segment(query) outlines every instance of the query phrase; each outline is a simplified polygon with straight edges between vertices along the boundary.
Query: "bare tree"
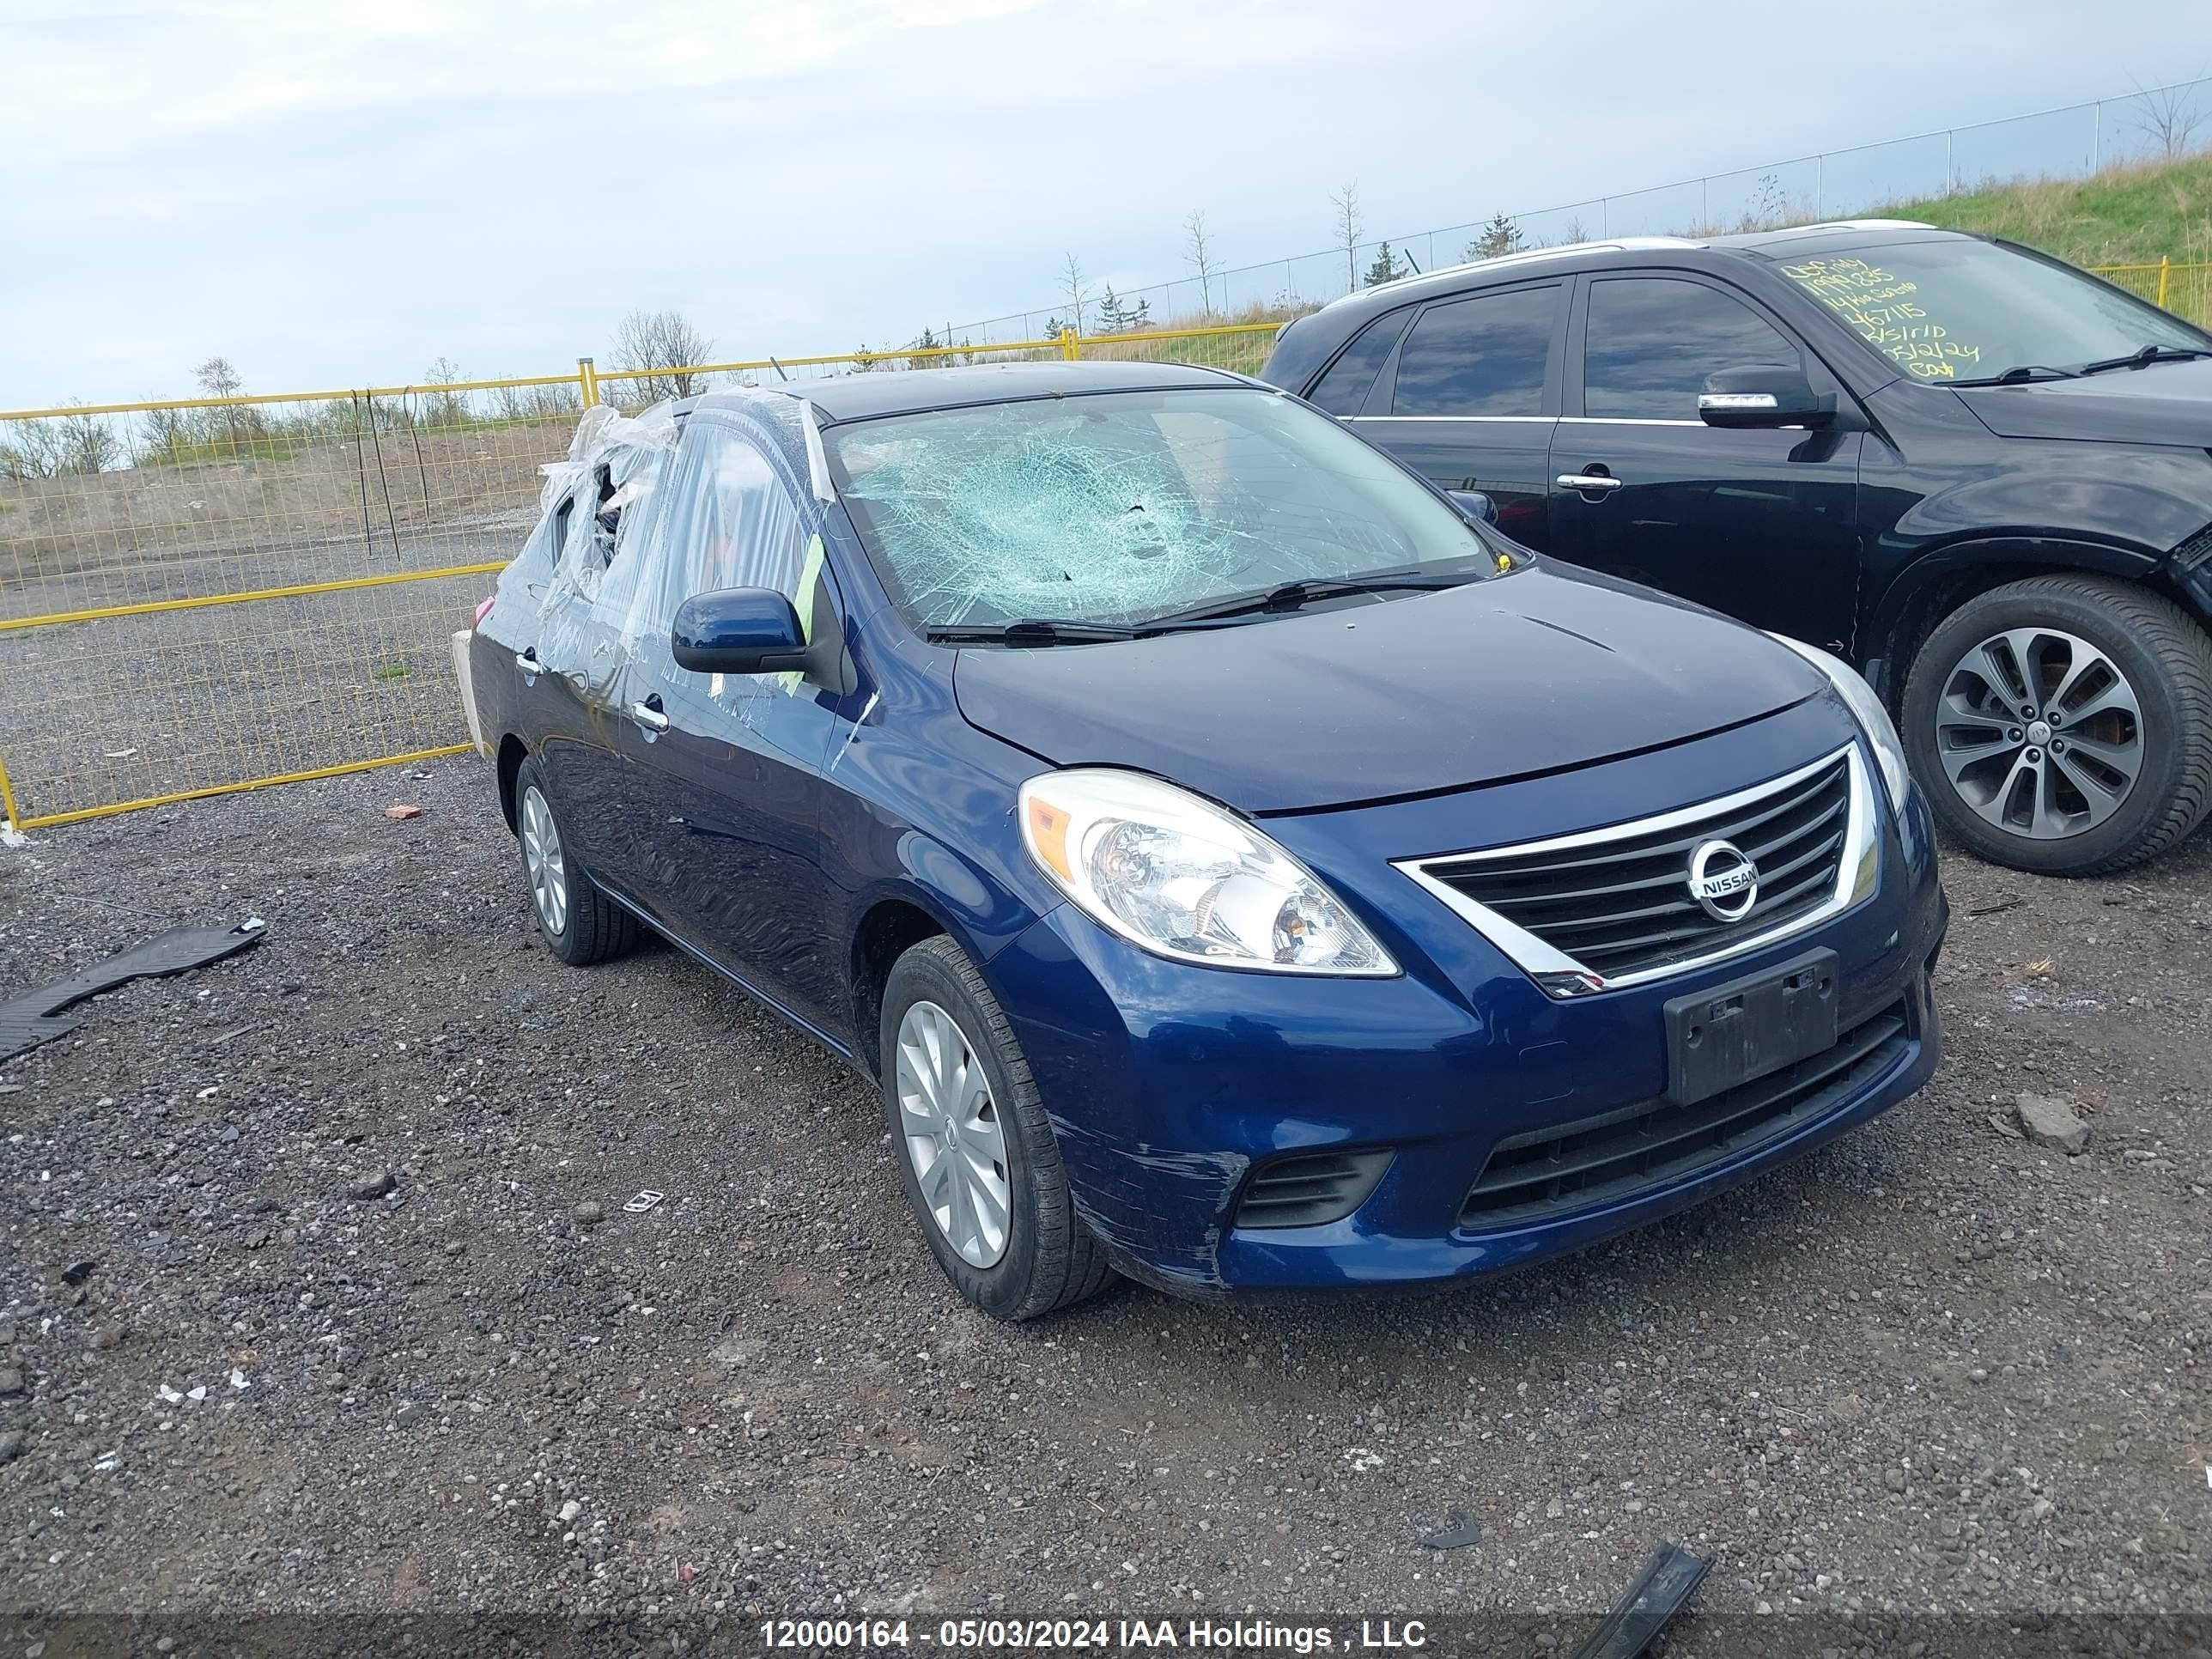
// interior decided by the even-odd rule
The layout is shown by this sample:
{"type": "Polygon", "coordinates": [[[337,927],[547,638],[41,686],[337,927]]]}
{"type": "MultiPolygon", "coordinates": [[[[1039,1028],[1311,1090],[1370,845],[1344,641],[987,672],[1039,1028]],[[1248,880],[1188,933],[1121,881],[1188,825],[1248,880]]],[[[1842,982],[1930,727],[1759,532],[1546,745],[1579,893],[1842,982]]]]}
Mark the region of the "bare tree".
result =
{"type": "MultiPolygon", "coordinates": [[[[465,424],[469,417],[466,400],[461,393],[446,389],[434,393],[426,404],[426,423],[441,428],[465,424]]],[[[459,365],[442,355],[436,358],[425,372],[425,380],[433,386],[449,387],[465,378],[459,365]]]]}
{"type": "Polygon", "coordinates": [[[194,370],[195,380],[210,397],[225,398],[239,394],[243,382],[229,360],[221,356],[214,356],[204,361],[194,370]]]}
{"type": "Polygon", "coordinates": [[[125,453],[112,428],[100,417],[83,413],[13,423],[6,441],[0,441],[0,478],[16,481],[100,473],[121,463],[125,453]]]}
{"type": "Polygon", "coordinates": [[[1201,284],[1201,307],[1203,314],[1212,314],[1211,280],[1217,269],[1211,250],[1210,241],[1202,211],[1194,208],[1185,222],[1187,238],[1185,260],[1196,271],[1201,284]]]}
{"type": "Polygon", "coordinates": [[[1077,257],[1070,251],[1066,253],[1062,276],[1062,291],[1067,295],[1073,320],[1071,325],[1078,335],[1084,333],[1085,309],[1091,290],[1077,257]]]}
{"type": "MultiPolygon", "coordinates": [[[[211,398],[226,398],[240,393],[243,380],[228,358],[220,356],[211,356],[193,371],[198,386],[211,398]]],[[[235,406],[224,410],[219,428],[227,430],[234,453],[240,436],[239,414],[235,406]]],[[[211,413],[205,427],[210,441],[215,441],[219,424],[211,413]]]]}
{"type": "Polygon", "coordinates": [[[2151,89],[2142,88],[2138,82],[2132,124],[2142,133],[2156,154],[2164,159],[2177,159],[2190,152],[2194,134],[2205,118],[2197,105],[2194,85],[2179,85],[2151,89]]]}
{"type": "Polygon", "coordinates": [[[1340,191],[1331,194],[1330,199],[1336,210],[1335,228],[1338,245],[1346,252],[1348,289],[1358,287],[1355,252],[1364,232],[1364,225],[1358,208],[1357,179],[1346,183],[1340,191]]]}
{"type": "Polygon", "coordinates": [[[714,344],[676,310],[654,312],[633,311],[623,319],[616,333],[612,356],[617,369],[663,371],[638,382],[642,400],[651,402],[664,395],[679,398],[693,396],[708,389],[706,375],[684,372],[708,361],[714,344]]]}

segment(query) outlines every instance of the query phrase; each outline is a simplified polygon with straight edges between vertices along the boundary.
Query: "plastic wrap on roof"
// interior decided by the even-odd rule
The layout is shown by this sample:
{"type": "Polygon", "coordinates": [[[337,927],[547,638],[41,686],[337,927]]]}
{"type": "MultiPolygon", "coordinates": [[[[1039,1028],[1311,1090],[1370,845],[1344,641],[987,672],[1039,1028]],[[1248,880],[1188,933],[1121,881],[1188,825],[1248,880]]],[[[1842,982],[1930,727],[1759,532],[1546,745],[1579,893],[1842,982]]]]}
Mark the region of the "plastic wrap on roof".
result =
{"type": "Polygon", "coordinates": [[[1254,560],[1249,515],[1224,514],[1197,495],[1170,446],[1115,447],[1075,432],[1060,438],[1024,410],[970,416],[939,430],[898,434],[877,445],[848,442],[848,497],[860,501],[880,536],[898,549],[898,567],[914,614],[927,626],[1032,617],[1133,617],[1187,605],[1194,594],[1220,589],[1254,560]]]}

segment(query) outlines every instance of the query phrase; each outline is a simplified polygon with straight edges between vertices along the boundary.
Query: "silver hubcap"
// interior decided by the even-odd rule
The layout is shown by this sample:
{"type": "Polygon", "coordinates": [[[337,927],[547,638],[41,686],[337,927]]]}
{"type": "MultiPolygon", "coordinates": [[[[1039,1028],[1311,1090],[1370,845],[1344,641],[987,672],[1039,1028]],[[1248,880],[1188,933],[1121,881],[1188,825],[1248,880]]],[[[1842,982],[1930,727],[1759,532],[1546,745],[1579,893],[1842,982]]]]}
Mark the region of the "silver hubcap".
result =
{"type": "Polygon", "coordinates": [[[564,854],[550,806],[534,786],[526,791],[522,804],[520,831],[527,877],[540,921],[550,935],[563,933],[568,908],[564,854]]]}
{"type": "Polygon", "coordinates": [[[1949,673],[1933,718],[1936,750],[1954,791],[1978,816],[2008,833],[2036,840],[2057,840],[2082,833],[2106,822],[2132,791],[2144,760],[2143,717],[2134,689],[2106,653],[2077,635],[2051,629],[2024,627],[1991,636],[1964,654],[1949,673]]]}
{"type": "Polygon", "coordinates": [[[956,1021],[942,1007],[924,1000],[908,1009],[899,1028],[895,1079],[902,1136],[924,1200],[937,1225],[966,1262],[981,1269],[994,1266],[1006,1252],[1010,1219],[1009,1171],[1002,1127],[983,1067],[956,1021]]]}

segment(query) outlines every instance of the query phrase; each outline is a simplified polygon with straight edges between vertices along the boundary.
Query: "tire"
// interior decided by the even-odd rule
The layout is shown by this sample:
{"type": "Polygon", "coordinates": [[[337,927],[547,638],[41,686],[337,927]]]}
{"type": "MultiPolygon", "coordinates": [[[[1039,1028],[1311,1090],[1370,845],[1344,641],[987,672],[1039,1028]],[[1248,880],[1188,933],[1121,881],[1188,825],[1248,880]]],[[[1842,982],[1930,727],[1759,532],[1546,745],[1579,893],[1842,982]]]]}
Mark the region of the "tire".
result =
{"type": "Polygon", "coordinates": [[[2136,584],[2085,574],[2062,574],[2018,580],[1976,597],[1942,620],[1923,643],[1910,669],[1904,697],[1904,738],[1911,769],[1942,827],[1979,856],[2016,869],[2063,877],[2107,874],[2154,856],[2185,839],[2212,807],[2212,637],[2179,605],[2136,584]],[[2045,705],[2059,690],[2064,702],[2045,705]]]}
{"type": "Polygon", "coordinates": [[[535,757],[523,760],[515,779],[516,826],[530,907],[542,938],[557,958],[573,966],[590,965],[629,951],[637,942],[639,924],[631,914],[606,896],[565,851],[567,841],[535,757]],[[544,858],[550,848],[550,865],[544,858]]]}
{"type": "Polygon", "coordinates": [[[971,962],[951,939],[939,935],[915,945],[896,960],[886,983],[880,1024],[882,1098],[909,1205],[942,1271],[967,1301],[998,1320],[1024,1322],[1072,1305],[1098,1293],[1114,1277],[1104,1254],[1074,1209],[1054,1133],[1017,1040],[998,1003],[971,962]],[[916,1094],[920,1109],[910,1115],[902,1105],[902,1039],[909,1039],[916,1051],[904,1070],[908,1084],[927,1063],[932,1033],[957,1073],[958,1060],[939,1015],[945,1016],[967,1058],[980,1063],[988,1100],[962,1087],[959,1109],[946,1115],[930,1110],[927,1095],[916,1094]],[[975,1196],[982,1178],[963,1186],[956,1170],[988,1166],[997,1172],[1004,1222],[994,1253],[987,1224],[993,1193],[975,1196]],[[923,1158],[949,1176],[935,1206],[924,1191],[923,1158]],[[956,1143],[957,1150],[912,1132],[926,1127],[956,1143]]]}

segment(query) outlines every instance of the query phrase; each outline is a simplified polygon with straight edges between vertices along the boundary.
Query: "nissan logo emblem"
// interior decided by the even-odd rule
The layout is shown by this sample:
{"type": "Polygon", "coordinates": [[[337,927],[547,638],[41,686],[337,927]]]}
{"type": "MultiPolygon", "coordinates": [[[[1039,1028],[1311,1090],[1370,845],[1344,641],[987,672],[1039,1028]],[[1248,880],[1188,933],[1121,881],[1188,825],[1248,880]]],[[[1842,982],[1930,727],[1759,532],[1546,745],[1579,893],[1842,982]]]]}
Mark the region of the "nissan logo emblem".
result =
{"type": "Polygon", "coordinates": [[[1722,922],[1735,922],[1748,915],[1758,899],[1759,872],[1754,861],[1726,840],[1713,839],[1701,842],[1692,851],[1686,882],[1691,894],[1707,915],[1722,922]]]}

